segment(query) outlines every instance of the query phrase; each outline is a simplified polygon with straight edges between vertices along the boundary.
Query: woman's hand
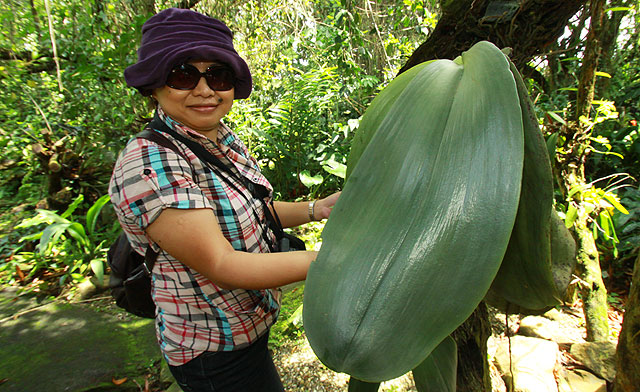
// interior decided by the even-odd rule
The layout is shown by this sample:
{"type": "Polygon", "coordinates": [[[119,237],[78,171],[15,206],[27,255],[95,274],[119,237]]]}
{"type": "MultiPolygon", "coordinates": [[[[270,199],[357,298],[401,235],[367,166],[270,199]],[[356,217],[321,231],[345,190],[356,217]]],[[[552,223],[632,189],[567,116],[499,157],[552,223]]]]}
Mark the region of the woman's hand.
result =
{"type": "Polygon", "coordinates": [[[333,207],[337,201],[341,193],[342,192],[337,192],[325,198],[317,200],[314,206],[314,216],[315,220],[321,220],[326,219],[329,217],[333,207]]]}

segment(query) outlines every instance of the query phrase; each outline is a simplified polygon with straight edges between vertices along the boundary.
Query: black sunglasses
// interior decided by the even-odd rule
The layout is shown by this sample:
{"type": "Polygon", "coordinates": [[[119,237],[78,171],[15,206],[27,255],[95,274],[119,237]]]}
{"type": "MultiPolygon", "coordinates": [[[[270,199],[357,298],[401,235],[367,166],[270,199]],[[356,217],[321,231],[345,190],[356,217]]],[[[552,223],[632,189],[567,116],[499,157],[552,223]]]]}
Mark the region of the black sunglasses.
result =
{"type": "Polygon", "coordinates": [[[181,64],[172,69],[167,78],[166,85],[172,88],[182,90],[190,90],[195,88],[199,82],[201,77],[204,77],[208,85],[212,90],[219,91],[227,91],[233,89],[235,82],[235,77],[233,71],[229,67],[218,65],[213,65],[207,68],[205,72],[201,72],[194,66],[190,64],[181,64]]]}

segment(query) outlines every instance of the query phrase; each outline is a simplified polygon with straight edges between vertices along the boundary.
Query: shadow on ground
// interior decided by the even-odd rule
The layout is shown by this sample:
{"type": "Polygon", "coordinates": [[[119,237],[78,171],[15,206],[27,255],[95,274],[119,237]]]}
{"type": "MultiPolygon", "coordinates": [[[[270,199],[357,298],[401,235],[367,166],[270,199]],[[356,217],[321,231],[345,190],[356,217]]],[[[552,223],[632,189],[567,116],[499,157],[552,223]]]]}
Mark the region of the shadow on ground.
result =
{"type": "Polygon", "coordinates": [[[127,315],[108,306],[100,307],[95,304],[49,303],[45,304],[39,303],[33,297],[17,296],[15,290],[8,288],[0,290],[0,392],[61,391],[115,391],[140,390],[134,381],[137,376],[144,387],[144,376],[157,369],[162,358],[157,345],[152,320],[127,315]],[[111,380],[124,379],[128,380],[118,387],[111,380]]]}

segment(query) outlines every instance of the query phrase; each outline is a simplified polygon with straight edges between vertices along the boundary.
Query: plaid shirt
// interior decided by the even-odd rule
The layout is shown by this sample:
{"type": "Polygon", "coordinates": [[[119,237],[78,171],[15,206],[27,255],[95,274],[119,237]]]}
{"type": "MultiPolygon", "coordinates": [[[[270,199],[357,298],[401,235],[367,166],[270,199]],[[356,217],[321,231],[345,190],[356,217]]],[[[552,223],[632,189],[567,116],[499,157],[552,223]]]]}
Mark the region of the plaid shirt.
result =
{"type": "MultiPolygon", "coordinates": [[[[169,135],[162,134],[181,149],[190,162],[171,150],[144,139],[133,138],[129,141],[116,162],[109,187],[109,193],[119,220],[132,245],[142,255],[149,243],[160,252],[152,274],[152,295],[156,304],[156,330],[159,343],[169,364],[175,366],[182,365],[205,351],[229,351],[245,347],[264,335],[276,320],[279,310],[281,293],[278,289],[250,290],[238,289],[226,290],[217,286],[199,273],[159,249],[146,235],[145,230],[165,208],[210,208],[215,213],[223,234],[236,250],[257,253],[269,253],[269,246],[263,235],[266,225],[262,202],[253,198],[245,186],[227,173],[215,173],[183,144],[169,135]],[[229,187],[231,181],[236,187],[229,187]]],[[[271,185],[261,173],[255,160],[230,129],[222,124],[218,132],[218,144],[175,122],[158,109],[157,115],[171,128],[203,145],[227,166],[234,165],[247,180],[264,186],[272,193],[271,185]]],[[[269,230],[267,235],[272,237],[273,233],[269,230]]]]}

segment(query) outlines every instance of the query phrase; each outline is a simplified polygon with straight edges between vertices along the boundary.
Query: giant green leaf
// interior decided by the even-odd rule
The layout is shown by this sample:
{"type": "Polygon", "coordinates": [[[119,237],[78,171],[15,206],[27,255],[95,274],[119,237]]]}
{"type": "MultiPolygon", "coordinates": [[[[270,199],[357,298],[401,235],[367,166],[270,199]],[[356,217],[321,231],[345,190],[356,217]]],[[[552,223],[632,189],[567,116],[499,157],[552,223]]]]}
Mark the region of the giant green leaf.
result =
{"type": "Polygon", "coordinates": [[[351,377],[348,384],[348,392],[376,392],[379,390],[380,382],[375,382],[371,383],[362,381],[355,378],[351,377]]]}
{"type": "Polygon", "coordinates": [[[504,259],[491,289],[497,295],[502,297],[508,302],[521,308],[534,310],[543,309],[560,303],[551,268],[551,250],[550,239],[553,196],[553,177],[547,147],[539,127],[537,119],[525,85],[515,66],[511,62],[511,70],[516,81],[522,113],[524,136],[524,162],[520,201],[514,227],[504,259]]]}
{"type": "Polygon", "coordinates": [[[456,392],[457,363],[457,345],[455,340],[449,336],[441,342],[423,362],[412,371],[413,376],[418,392],[456,392]]]}
{"type": "Polygon", "coordinates": [[[348,157],[346,179],[352,173],[355,166],[374,134],[378,129],[380,124],[384,119],[398,97],[404,90],[407,85],[423,67],[431,63],[431,61],[412,68],[398,76],[393,82],[393,88],[386,88],[375,98],[368,108],[351,142],[351,149],[348,157]]]}
{"type": "MultiPolygon", "coordinates": [[[[369,123],[378,129],[362,131],[372,136],[349,177],[323,233],[323,246],[307,277],[303,311],[305,330],[314,352],[330,368],[369,382],[385,380],[400,376],[420,364],[438,344],[469,316],[484,296],[497,272],[506,249],[517,211],[523,164],[523,136],[521,112],[514,79],[505,56],[492,44],[482,41],[463,54],[459,61],[440,60],[417,66],[410,81],[403,86],[391,82],[387,89],[402,89],[387,94],[397,97],[382,106],[386,113],[380,121],[366,121],[368,116],[380,116],[368,109],[361,125],[369,123]]],[[[374,100],[370,108],[381,108],[374,100]]]]}

